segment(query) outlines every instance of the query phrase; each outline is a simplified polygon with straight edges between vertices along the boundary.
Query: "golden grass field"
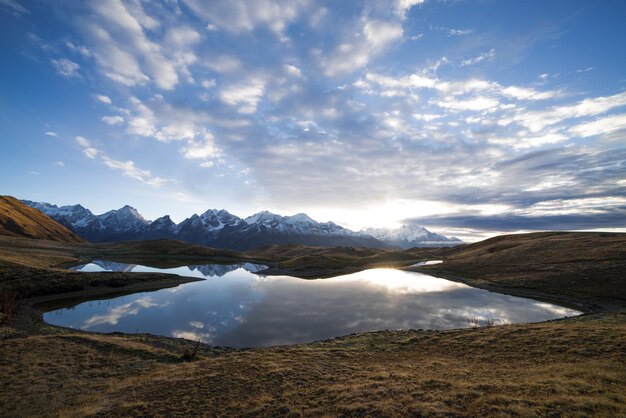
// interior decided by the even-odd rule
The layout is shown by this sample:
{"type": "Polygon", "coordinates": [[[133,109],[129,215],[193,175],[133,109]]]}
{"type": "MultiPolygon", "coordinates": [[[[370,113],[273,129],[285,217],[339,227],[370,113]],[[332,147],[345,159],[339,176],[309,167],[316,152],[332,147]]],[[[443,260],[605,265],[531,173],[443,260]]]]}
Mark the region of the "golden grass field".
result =
{"type": "Polygon", "coordinates": [[[402,251],[327,249],[294,246],[276,247],[240,254],[169,242],[104,245],[65,243],[9,237],[0,238],[0,286],[18,296],[16,312],[0,327],[0,416],[483,416],[626,416],[626,234],[602,234],[547,233],[506,236],[454,249],[402,251]],[[278,272],[293,270],[302,277],[339,270],[364,268],[375,265],[405,266],[419,259],[445,258],[445,263],[421,269],[485,288],[563,303],[592,313],[573,318],[534,324],[506,325],[446,331],[387,331],[352,335],[328,341],[300,345],[247,350],[215,348],[185,340],[147,335],[99,334],[54,327],[41,322],[41,314],[31,306],[34,301],[77,295],[99,297],[136,289],[176,285],[181,279],[159,274],[71,273],[61,267],[99,257],[123,261],[140,260],[158,264],[245,260],[264,261],[278,272]]]}

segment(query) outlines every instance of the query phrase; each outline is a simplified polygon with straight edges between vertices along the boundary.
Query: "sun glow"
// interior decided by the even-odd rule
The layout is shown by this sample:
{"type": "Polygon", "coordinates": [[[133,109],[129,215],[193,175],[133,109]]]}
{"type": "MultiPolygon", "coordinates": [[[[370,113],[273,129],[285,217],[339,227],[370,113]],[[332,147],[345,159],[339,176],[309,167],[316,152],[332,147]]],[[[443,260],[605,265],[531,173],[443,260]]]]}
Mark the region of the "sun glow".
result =
{"type": "Polygon", "coordinates": [[[451,204],[443,202],[422,200],[394,199],[378,205],[371,205],[353,209],[339,208],[323,208],[311,209],[307,212],[314,219],[321,221],[331,220],[342,226],[356,231],[367,228],[398,228],[409,219],[452,214],[472,210],[482,214],[489,215],[504,213],[511,208],[505,205],[463,205],[451,204]]]}

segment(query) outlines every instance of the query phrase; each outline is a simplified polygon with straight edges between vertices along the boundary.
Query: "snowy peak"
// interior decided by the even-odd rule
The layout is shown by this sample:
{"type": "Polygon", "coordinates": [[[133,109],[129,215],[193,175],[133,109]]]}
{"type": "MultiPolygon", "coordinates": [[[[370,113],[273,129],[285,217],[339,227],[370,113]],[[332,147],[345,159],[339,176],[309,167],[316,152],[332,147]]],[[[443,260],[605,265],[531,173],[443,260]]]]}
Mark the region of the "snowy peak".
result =
{"type": "Polygon", "coordinates": [[[244,221],[242,219],[232,214],[225,210],[210,209],[205,212],[199,217],[201,220],[204,228],[207,229],[219,230],[227,226],[234,226],[244,221]]]}
{"type": "Polygon", "coordinates": [[[103,214],[98,216],[98,217],[102,224],[110,228],[115,231],[119,231],[136,229],[140,229],[150,224],[136,209],[126,204],[125,206],[117,210],[112,210],[103,214]]]}
{"type": "Polygon", "coordinates": [[[176,226],[176,225],[171,219],[169,215],[164,215],[166,216],[161,217],[150,223],[150,228],[157,229],[166,229],[171,228],[176,226]]]}
{"type": "Polygon", "coordinates": [[[277,232],[303,235],[308,234],[315,235],[338,236],[366,237],[371,239],[371,237],[344,228],[332,222],[319,223],[304,213],[300,213],[290,216],[283,216],[272,213],[268,211],[263,211],[248,217],[244,219],[245,223],[252,227],[277,232]]]}
{"type": "Polygon", "coordinates": [[[391,245],[398,246],[403,248],[422,247],[447,246],[457,245],[463,242],[455,238],[449,238],[439,234],[432,232],[421,226],[413,224],[405,224],[396,229],[380,228],[370,228],[363,231],[363,232],[391,245]]]}
{"type": "Polygon", "coordinates": [[[112,210],[104,214],[99,216],[104,219],[109,218],[113,218],[117,219],[121,221],[127,221],[131,222],[138,221],[142,223],[149,223],[145,219],[135,208],[128,205],[126,205],[121,208],[116,210],[112,210]]]}
{"type": "Polygon", "coordinates": [[[292,216],[284,217],[285,222],[286,222],[293,225],[298,224],[316,224],[318,223],[304,213],[299,213],[297,214],[292,216]]]}
{"type": "Polygon", "coordinates": [[[272,213],[268,211],[264,211],[257,213],[246,218],[244,220],[248,225],[259,224],[271,224],[280,222],[283,218],[282,216],[272,213]]]}
{"type": "Polygon", "coordinates": [[[93,224],[98,221],[93,213],[79,204],[73,205],[59,206],[43,202],[35,202],[24,200],[22,202],[34,208],[39,210],[56,221],[66,226],[75,231],[74,226],[81,227],[85,227],[93,224]]]}

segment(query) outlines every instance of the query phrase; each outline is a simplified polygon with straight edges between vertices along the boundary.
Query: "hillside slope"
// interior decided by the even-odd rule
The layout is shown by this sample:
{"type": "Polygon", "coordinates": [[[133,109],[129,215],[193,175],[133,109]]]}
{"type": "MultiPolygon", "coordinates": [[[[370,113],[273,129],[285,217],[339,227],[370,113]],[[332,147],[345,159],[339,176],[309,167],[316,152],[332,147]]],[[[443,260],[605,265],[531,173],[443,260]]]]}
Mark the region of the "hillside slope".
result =
{"type": "Polygon", "coordinates": [[[65,227],[41,212],[29,206],[10,196],[0,196],[0,235],[31,238],[67,242],[86,242],[81,238],[65,227]]]}
{"type": "Polygon", "coordinates": [[[624,282],[626,267],[626,234],[620,233],[588,232],[539,232],[541,233],[520,234],[500,236],[476,243],[455,248],[451,255],[447,256],[443,264],[430,266],[426,269],[431,272],[450,273],[472,280],[473,284],[496,285],[501,288],[534,289],[550,294],[569,294],[575,298],[584,295],[586,299],[615,299],[626,302],[626,289],[624,282]]]}

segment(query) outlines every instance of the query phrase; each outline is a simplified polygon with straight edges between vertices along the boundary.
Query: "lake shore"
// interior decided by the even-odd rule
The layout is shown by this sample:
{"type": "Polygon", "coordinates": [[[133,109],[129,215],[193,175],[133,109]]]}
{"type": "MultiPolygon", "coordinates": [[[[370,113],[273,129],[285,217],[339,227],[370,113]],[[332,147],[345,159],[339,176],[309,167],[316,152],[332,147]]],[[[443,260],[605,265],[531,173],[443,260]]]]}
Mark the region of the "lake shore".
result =
{"type": "MultiPolygon", "coordinates": [[[[534,324],[524,324],[445,331],[385,331],[352,335],[316,343],[251,350],[232,350],[152,335],[102,334],[84,332],[46,325],[31,304],[79,293],[86,297],[103,296],[144,286],[169,286],[182,279],[148,275],[140,280],[132,273],[104,279],[82,273],[67,273],[54,267],[97,255],[92,246],[81,244],[69,248],[65,244],[6,241],[0,248],[3,285],[10,281],[19,290],[30,292],[27,304],[21,304],[13,320],[0,328],[1,378],[0,410],[3,416],[30,415],[93,415],[121,416],[154,414],[213,415],[374,415],[387,416],[411,414],[472,416],[501,414],[542,415],[624,415],[626,402],[626,303],[622,302],[624,278],[614,274],[622,271],[624,234],[611,237],[592,236],[586,244],[598,249],[587,260],[578,253],[573,261],[560,248],[573,248],[575,236],[555,236],[509,237],[503,241],[437,255],[432,251],[421,259],[446,258],[444,264],[419,268],[429,274],[454,277],[471,285],[521,296],[527,291],[554,303],[557,296],[589,312],[579,317],[534,324]],[[546,244],[554,254],[529,266],[528,257],[500,268],[518,246],[521,253],[546,252],[546,244]],[[513,280],[522,269],[541,271],[544,280],[513,280]],[[588,279],[580,281],[567,272],[582,263],[588,279]],[[596,290],[589,291],[591,281],[602,281],[596,290]],[[470,263],[470,252],[479,260],[470,263]]],[[[185,254],[182,247],[176,257],[209,260],[208,254],[185,254]]],[[[298,265],[286,257],[275,264],[298,265]]],[[[403,263],[421,258],[411,253],[403,263]]],[[[233,254],[216,254],[223,261],[233,254]]]]}

